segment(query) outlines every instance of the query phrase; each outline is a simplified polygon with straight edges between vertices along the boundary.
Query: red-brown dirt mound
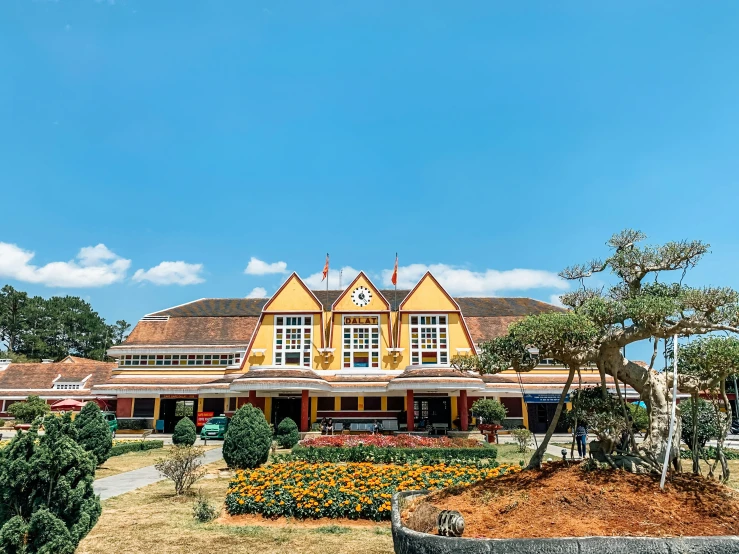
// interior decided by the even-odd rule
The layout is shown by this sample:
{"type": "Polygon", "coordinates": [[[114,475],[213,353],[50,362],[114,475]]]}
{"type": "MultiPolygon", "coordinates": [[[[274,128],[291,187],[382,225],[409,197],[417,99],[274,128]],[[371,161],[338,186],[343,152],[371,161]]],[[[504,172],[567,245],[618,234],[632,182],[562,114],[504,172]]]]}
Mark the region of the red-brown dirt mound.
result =
{"type": "MultiPolygon", "coordinates": [[[[437,491],[419,502],[429,502],[441,509],[458,510],[465,519],[464,537],[513,538],[534,538],[600,536],[702,536],[739,534],[739,495],[733,489],[689,474],[678,475],[668,481],[664,491],[659,490],[659,479],[649,475],[638,475],[623,471],[600,470],[585,472],[577,464],[567,467],[562,462],[548,464],[543,469],[526,471],[480,482],[466,487],[437,491]]],[[[405,522],[417,505],[412,504],[403,515],[405,522]]]]}

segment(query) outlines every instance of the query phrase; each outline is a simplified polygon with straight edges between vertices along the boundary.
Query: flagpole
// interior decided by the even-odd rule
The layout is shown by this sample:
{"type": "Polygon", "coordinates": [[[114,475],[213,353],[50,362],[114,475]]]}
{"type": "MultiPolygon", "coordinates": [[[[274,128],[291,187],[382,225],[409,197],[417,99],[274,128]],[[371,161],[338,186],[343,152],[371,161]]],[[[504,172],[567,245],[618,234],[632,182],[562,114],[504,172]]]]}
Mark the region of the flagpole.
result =
{"type": "Polygon", "coordinates": [[[327,252],[327,262],[326,283],[326,304],[328,307],[329,299],[329,280],[330,266],[329,255],[327,252]]]}
{"type": "MultiPolygon", "coordinates": [[[[399,344],[399,336],[400,320],[399,307],[397,301],[397,274],[395,275],[394,292],[394,301],[397,313],[396,324],[396,328],[395,336],[396,334],[395,341],[395,347],[397,348],[399,344]]],[[[396,251],[396,258],[394,271],[397,271],[397,267],[398,255],[396,251]]]]}

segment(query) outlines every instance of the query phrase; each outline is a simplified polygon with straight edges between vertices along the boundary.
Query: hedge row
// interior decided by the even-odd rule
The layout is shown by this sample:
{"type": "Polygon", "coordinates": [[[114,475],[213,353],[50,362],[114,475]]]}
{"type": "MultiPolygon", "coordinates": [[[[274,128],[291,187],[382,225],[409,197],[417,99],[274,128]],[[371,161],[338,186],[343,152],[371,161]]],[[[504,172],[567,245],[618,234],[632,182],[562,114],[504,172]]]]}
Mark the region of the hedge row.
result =
{"type": "Polygon", "coordinates": [[[118,418],[118,430],[143,430],[152,428],[152,420],[145,418],[118,418]]]}
{"type": "MultiPolygon", "coordinates": [[[[716,459],[716,449],[712,446],[707,446],[701,454],[701,458],[716,459]]],[[[727,460],[739,460],[739,450],[729,449],[724,448],[724,455],[727,460]]],[[[692,454],[691,450],[681,450],[681,459],[692,459],[692,454]]]]}
{"type": "Polygon", "coordinates": [[[132,452],[149,450],[163,448],[164,444],[162,440],[142,440],[140,441],[132,441],[118,444],[112,447],[110,456],[116,456],[132,452]]]}
{"type": "Polygon", "coordinates": [[[281,456],[282,460],[287,461],[300,460],[312,463],[327,462],[369,462],[381,464],[402,464],[416,462],[430,464],[438,462],[463,461],[475,462],[485,460],[494,461],[497,455],[497,449],[493,446],[474,448],[403,448],[364,446],[344,447],[312,447],[296,446],[291,453],[281,456]]]}

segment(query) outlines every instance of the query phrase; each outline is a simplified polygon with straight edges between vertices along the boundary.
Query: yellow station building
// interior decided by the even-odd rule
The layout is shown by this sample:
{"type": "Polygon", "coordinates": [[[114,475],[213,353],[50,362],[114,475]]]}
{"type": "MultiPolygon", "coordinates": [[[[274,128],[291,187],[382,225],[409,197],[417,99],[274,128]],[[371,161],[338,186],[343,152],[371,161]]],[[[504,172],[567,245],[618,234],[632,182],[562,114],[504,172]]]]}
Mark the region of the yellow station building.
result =
{"type": "MultiPolygon", "coordinates": [[[[470,406],[477,397],[499,398],[508,409],[509,425],[524,425],[538,432],[546,427],[567,374],[564,368],[546,360],[532,372],[520,375],[510,372],[488,376],[458,371],[450,365],[454,356],[473,353],[483,341],[505,334],[510,324],[526,316],[561,309],[529,298],[452,298],[429,272],[410,290],[379,290],[363,272],[345,290],[311,291],[296,273],[291,275],[270,299],[203,299],[150,314],[141,319],[125,343],[108,350],[118,363],[107,382],[93,387],[93,393],[116,398],[118,419],[145,420],[144,425],[170,432],[178,418],[186,414],[199,423],[211,414],[229,413],[248,402],[262,409],[267,419],[276,424],[285,417],[293,418],[304,432],[325,416],[345,426],[376,420],[396,421],[399,430],[414,430],[436,423],[466,431],[471,420],[470,406]]],[[[584,371],[585,384],[599,383],[597,372],[584,371]]]]}

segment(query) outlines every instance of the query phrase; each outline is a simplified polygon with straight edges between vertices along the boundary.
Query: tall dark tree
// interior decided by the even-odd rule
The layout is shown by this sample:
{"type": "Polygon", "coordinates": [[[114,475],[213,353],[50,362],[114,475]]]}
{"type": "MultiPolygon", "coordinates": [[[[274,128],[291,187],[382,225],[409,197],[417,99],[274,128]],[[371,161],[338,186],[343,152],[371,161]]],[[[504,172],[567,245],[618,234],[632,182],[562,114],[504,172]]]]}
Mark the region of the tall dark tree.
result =
{"type": "Polygon", "coordinates": [[[9,554],[53,553],[60,554],[73,554],[78,544],[94,526],[101,513],[100,501],[93,491],[95,460],[76,442],[77,433],[69,414],[63,417],[48,416],[44,421],[45,434],[39,435],[36,423],[27,433],[20,432],[7,447],[0,451],[0,551],[9,554]]]}
{"type": "Polygon", "coordinates": [[[16,346],[25,324],[25,308],[29,298],[25,292],[15,290],[11,285],[5,285],[0,291],[0,343],[4,343],[6,349],[10,352],[15,352],[16,346]]]}
{"type": "Polygon", "coordinates": [[[123,343],[128,336],[128,332],[131,326],[129,323],[124,320],[117,320],[115,325],[110,326],[111,332],[112,344],[116,345],[123,343]]]}

